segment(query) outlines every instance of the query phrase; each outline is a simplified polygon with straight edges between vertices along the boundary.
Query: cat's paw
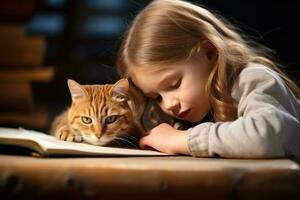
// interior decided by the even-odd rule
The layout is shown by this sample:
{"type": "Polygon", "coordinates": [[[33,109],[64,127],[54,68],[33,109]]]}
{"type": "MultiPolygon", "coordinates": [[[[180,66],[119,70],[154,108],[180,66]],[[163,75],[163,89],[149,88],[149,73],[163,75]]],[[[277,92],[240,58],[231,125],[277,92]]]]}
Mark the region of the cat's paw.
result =
{"type": "Polygon", "coordinates": [[[66,127],[61,127],[63,128],[58,129],[55,135],[55,136],[61,140],[65,141],[74,142],[82,142],[83,140],[82,136],[79,135],[74,133],[66,127]]]}

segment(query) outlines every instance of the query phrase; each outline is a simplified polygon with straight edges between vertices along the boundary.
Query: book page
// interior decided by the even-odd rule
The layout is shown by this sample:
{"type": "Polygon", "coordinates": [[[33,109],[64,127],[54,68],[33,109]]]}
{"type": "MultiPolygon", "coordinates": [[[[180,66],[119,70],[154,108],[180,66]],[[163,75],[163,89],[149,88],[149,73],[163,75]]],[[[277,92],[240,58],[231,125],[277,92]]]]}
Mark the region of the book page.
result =
{"type": "MultiPolygon", "coordinates": [[[[63,141],[58,139],[54,137],[41,132],[19,128],[20,129],[6,128],[0,128],[0,140],[4,139],[27,140],[35,141],[37,143],[42,147],[44,152],[49,155],[53,154],[58,155],[92,155],[115,156],[158,156],[167,155],[167,154],[155,151],[149,150],[144,150],[121,148],[109,147],[97,146],[84,143],[78,143],[63,141]]],[[[11,143],[12,144],[21,144],[17,142],[11,143]]]]}

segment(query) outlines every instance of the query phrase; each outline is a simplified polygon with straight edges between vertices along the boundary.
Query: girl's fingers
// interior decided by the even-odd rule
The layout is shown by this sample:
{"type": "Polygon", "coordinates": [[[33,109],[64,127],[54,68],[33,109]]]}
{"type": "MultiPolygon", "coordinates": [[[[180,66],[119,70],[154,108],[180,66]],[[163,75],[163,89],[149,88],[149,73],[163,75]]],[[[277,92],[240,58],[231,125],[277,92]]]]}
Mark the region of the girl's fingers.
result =
{"type": "Polygon", "coordinates": [[[146,136],[144,137],[142,137],[139,141],[139,147],[142,149],[146,149],[148,146],[148,138],[150,137],[146,136]]]}
{"type": "Polygon", "coordinates": [[[146,145],[146,138],[147,136],[143,137],[139,140],[139,147],[142,149],[144,149],[146,145]]]}

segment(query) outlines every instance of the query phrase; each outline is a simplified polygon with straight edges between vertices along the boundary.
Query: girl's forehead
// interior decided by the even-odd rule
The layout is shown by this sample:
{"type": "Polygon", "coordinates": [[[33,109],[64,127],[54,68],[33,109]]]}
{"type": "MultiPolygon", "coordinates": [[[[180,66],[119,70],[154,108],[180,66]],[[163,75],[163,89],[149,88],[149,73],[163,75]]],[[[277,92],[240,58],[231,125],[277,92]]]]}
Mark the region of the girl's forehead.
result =
{"type": "Polygon", "coordinates": [[[129,69],[129,75],[131,78],[138,75],[139,74],[159,74],[171,71],[178,70],[182,69],[185,65],[189,63],[189,61],[185,60],[181,60],[183,61],[171,62],[163,62],[156,64],[150,64],[146,66],[134,66],[129,69]]]}
{"type": "Polygon", "coordinates": [[[176,68],[172,67],[168,67],[158,68],[154,69],[150,67],[151,68],[138,68],[131,70],[131,72],[130,76],[135,85],[139,87],[143,92],[145,92],[154,88],[158,87],[161,80],[170,75],[175,73],[177,71],[176,68]]]}
{"type": "Polygon", "coordinates": [[[153,66],[141,67],[132,68],[130,72],[130,78],[135,82],[138,80],[142,80],[140,81],[151,79],[159,79],[163,76],[174,73],[181,70],[183,66],[175,63],[172,64],[168,64],[160,65],[153,66]]]}
{"type": "Polygon", "coordinates": [[[130,75],[134,75],[144,73],[160,73],[169,69],[171,65],[172,64],[155,64],[151,65],[143,66],[131,67],[130,71],[130,75]]]}
{"type": "Polygon", "coordinates": [[[139,67],[135,68],[132,68],[130,72],[130,76],[134,83],[139,82],[145,80],[149,79],[147,78],[151,78],[151,79],[156,76],[163,73],[165,70],[161,68],[155,67],[139,67]]]}

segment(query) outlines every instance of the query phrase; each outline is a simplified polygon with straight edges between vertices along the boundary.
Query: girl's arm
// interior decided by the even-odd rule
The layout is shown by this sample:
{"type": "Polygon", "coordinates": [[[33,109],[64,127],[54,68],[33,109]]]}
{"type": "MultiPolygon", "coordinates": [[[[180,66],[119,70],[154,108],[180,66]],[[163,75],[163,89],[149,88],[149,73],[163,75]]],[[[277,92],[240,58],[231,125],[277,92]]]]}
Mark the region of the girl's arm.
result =
{"type": "Polygon", "coordinates": [[[300,103],[286,86],[276,73],[261,65],[257,64],[253,64],[254,66],[244,69],[241,73],[233,89],[233,97],[238,100],[238,119],[232,122],[204,123],[188,130],[188,147],[193,156],[206,157],[212,157],[217,155],[223,157],[250,158],[264,158],[293,156],[300,161],[300,103]]]}

